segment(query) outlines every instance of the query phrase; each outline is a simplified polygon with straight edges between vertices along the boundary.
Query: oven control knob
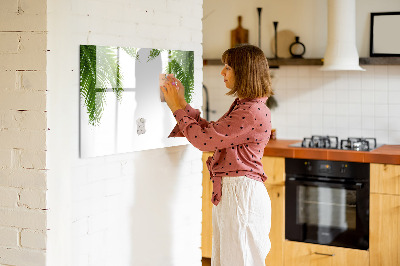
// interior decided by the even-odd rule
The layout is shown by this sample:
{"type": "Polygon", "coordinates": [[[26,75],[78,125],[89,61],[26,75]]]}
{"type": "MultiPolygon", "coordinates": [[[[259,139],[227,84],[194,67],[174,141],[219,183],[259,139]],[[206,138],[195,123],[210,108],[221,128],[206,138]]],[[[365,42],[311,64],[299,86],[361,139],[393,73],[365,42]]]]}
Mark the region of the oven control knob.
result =
{"type": "Polygon", "coordinates": [[[311,171],[312,169],[311,162],[305,162],[305,167],[307,171],[311,171]]]}
{"type": "Polygon", "coordinates": [[[341,174],[344,174],[345,173],[347,168],[347,164],[342,164],[340,171],[341,174]]]}

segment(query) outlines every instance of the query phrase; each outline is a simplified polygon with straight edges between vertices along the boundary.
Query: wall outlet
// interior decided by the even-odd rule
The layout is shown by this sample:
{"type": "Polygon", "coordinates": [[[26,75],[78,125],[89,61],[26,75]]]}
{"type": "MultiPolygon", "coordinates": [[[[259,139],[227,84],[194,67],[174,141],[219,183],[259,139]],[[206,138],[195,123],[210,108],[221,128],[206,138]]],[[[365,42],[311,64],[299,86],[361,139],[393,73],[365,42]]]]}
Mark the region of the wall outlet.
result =
{"type": "Polygon", "coordinates": [[[143,118],[139,118],[136,120],[137,126],[137,134],[140,135],[145,134],[146,132],[145,124],[146,120],[143,118]]]}

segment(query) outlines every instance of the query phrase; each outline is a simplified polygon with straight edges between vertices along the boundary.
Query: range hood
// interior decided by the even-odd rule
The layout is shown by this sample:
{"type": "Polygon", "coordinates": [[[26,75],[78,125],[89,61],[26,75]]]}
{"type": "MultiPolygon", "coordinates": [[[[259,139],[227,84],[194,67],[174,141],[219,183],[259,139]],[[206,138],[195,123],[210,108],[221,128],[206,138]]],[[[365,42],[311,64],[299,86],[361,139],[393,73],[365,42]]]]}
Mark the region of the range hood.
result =
{"type": "Polygon", "coordinates": [[[319,70],[326,71],[334,71],[347,70],[366,71],[359,66],[359,57],[356,46],[356,21],[355,17],[356,13],[355,6],[356,8],[355,0],[328,0],[328,40],[327,47],[325,52],[323,65],[319,70]]]}

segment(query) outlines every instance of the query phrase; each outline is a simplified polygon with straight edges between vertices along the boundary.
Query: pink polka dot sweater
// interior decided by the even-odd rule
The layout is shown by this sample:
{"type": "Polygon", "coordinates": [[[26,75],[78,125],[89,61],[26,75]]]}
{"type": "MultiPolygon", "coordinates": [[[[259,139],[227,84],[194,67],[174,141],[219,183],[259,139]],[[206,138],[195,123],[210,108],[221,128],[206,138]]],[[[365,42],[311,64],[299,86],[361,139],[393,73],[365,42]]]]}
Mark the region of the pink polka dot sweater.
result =
{"type": "Polygon", "coordinates": [[[173,113],[178,123],[172,131],[169,137],[186,137],[192,145],[202,151],[214,151],[214,155],[208,158],[207,163],[213,185],[213,193],[211,201],[214,205],[218,205],[221,199],[221,181],[224,176],[245,176],[263,182],[267,179],[261,163],[263,155],[264,149],[270,139],[271,121],[270,111],[266,105],[267,97],[263,98],[235,100],[228,111],[217,122],[209,122],[200,117],[200,111],[192,108],[188,103],[185,109],[180,109],[173,113]]]}

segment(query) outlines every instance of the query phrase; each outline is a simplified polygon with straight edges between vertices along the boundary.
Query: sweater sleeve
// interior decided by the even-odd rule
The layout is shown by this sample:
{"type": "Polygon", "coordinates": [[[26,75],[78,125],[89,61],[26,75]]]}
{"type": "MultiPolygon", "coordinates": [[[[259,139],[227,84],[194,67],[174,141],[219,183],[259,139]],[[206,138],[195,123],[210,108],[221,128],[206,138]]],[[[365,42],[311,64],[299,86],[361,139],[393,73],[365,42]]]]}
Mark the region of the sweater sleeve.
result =
{"type": "Polygon", "coordinates": [[[233,111],[228,115],[215,122],[211,122],[206,125],[203,125],[190,116],[183,110],[179,109],[174,114],[179,126],[180,132],[188,139],[191,144],[202,151],[208,151],[232,147],[252,141],[251,135],[256,126],[263,126],[258,124],[254,116],[249,109],[237,109],[233,111]]]}
{"type": "MultiPolygon", "coordinates": [[[[188,116],[192,118],[199,123],[199,125],[203,126],[204,127],[208,125],[209,123],[208,121],[200,117],[200,111],[197,109],[192,108],[189,104],[187,104],[184,110],[185,114],[188,116]]],[[[179,126],[177,123],[176,125],[168,137],[185,137],[180,130],[179,126]]]]}

